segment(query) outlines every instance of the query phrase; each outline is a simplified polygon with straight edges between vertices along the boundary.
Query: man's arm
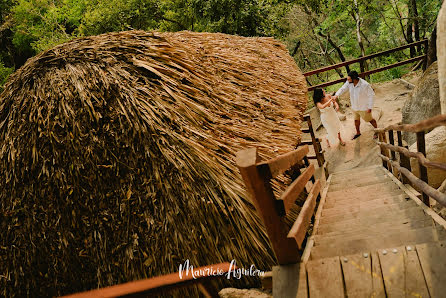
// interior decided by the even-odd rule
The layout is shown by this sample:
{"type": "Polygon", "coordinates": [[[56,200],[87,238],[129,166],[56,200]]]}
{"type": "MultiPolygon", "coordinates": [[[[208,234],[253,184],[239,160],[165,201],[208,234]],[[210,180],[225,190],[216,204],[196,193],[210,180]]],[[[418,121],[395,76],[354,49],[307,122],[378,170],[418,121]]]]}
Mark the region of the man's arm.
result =
{"type": "Polygon", "coordinates": [[[348,90],[349,83],[347,80],[342,87],[335,93],[336,98],[343,94],[344,93],[348,90]]]}

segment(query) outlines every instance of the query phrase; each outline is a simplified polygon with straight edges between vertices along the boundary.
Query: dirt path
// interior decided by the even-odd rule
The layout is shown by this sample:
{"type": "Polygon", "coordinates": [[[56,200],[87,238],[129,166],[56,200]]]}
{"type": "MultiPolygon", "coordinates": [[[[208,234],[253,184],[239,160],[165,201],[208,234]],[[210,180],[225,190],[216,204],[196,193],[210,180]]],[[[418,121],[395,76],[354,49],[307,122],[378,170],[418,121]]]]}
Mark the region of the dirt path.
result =
{"type": "MultiPolygon", "coordinates": [[[[323,127],[319,128],[315,133],[321,140],[323,148],[325,151],[325,157],[328,162],[328,169],[330,173],[337,171],[341,171],[359,167],[365,167],[380,164],[381,160],[377,155],[379,151],[379,147],[373,142],[373,127],[368,123],[361,120],[361,136],[355,140],[351,140],[355,133],[353,115],[350,107],[350,102],[348,93],[340,97],[341,110],[345,113],[347,120],[341,121],[342,127],[342,134],[343,138],[346,143],[345,147],[335,144],[328,148],[325,140],[326,131],[323,127]]],[[[382,83],[372,84],[376,94],[375,99],[374,108],[372,114],[378,123],[378,127],[383,127],[400,122],[402,118],[401,110],[406,99],[408,99],[412,90],[409,86],[399,79],[382,83]]],[[[416,84],[418,77],[413,74],[403,79],[413,84],[416,84]]]]}

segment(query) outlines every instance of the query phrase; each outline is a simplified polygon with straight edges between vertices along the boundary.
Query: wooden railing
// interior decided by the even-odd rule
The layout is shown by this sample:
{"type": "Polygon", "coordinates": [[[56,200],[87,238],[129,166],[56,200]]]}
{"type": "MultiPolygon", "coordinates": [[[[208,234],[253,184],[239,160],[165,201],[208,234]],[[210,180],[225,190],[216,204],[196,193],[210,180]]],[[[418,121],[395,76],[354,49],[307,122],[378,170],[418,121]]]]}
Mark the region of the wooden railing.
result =
{"type": "MultiPolygon", "coordinates": [[[[410,63],[426,59],[426,55],[428,43],[427,39],[419,41],[395,48],[354,59],[325,67],[317,69],[304,73],[305,78],[306,77],[320,73],[335,69],[349,65],[355,63],[361,63],[364,61],[391,53],[420,45],[424,45],[424,52],[425,54],[389,65],[368,71],[360,73],[360,77],[365,77],[371,74],[379,72],[399,66],[410,63]]],[[[346,81],[346,78],[341,78],[339,79],[324,83],[313,86],[309,86],[308,91],[311,91],[317,88],[320,88],[332,85],[346,81]]]]}
{"type": "Polygon", "coordinates": [[[429,130],[436,127],[446,125],[446,114],[436,116],[413,125],[392,125],[382,129],[374,129],[379,136],[377,144],[380,146],[381,150],[380,156],[383,161],[383,166],[396,175],[402,174],[400,178],[403,183],[408,183],[417,187],[422,193],[424,203],[429,206],[429,197],[433,198],[442,205],[446,207],[446,195],[428,185],[428,179],[427,168],[434,168],[446,170],[446,164],[429,161],[426,157],[425,138],[425,131],[429,130]],[[403,146],[401,131],[416,133],[417,139],[417,152],[410,152],[407,145],[403,146]],[[411,167],[410,158],[417,158],[420,171],[420,178],[416,177],[411,171],[411,167]],[[397,134],[397,145],[395,145],[395,130],[397,134]],[[399,158],[396,157],[396,153],[398,153],[399,158]]]}
{"type": "Polygon", "coordinates": [[[258,213],[264,224],[275,254],[280,265],[285,264],[296,263],[300,261],[302,245],[317,202],[320,198],[320,193],[321,185],[319,180],[315,180],[314,175],[315,169],[313,164],[310,164],[306,156],[309,150],[308,145],[304,145],[296,150],[279,156],[262,163],[255,147],[238,152],[236,158],[236,162],[247,189],[250,194],[253,203],[258,213]],[[299,169],[297,177],[288,187],[279,198],[275,198],[270,182],[274,178],[284,173],[288,170],[303,166],[304,163],[306,167],[302,174],[299,169]],[[284,221],[286,215],[290,210],[301,193],[310,180],[312,185],[307,198],[291,230],[287,231],[287,227],[284,221]]]}
{"type": "Polygon", "coordinates": [[[301,129],[302,133],[309,133],[311,138],[311,141],[302,141],[296,146],[308,145],[312,145],[314,149],[315,153],[316,154],[311,156],[307,156],[309,160],[310,159],[316,159],[318,163],[319,167],[321,167],[324,165],[325,161],[321,144],[319,138],[316,137],[314,131],[310,115],[306,114],[305,116],[304,114],[304,119],[306,122],[308,126],[308,128],[301,129]]]}
{"type": "Polygon", "coordinates": [[[197,286],[202,294],[206,297],[219,297],[217,290],[210,285],[210,281],[219,278],[226,278],[225,274],[238,268],[228,263],[222,263],[198,268],[194,268],[194,274],[184,272],[180,278],[179,272],[156,277],[122,284],[94,290],[64,296],[65,298],[110,297],[149,297],[164,293],[167,291],[192,286],[197,286]],[[216,275],[217,272],[221,274],[216,275]]]}

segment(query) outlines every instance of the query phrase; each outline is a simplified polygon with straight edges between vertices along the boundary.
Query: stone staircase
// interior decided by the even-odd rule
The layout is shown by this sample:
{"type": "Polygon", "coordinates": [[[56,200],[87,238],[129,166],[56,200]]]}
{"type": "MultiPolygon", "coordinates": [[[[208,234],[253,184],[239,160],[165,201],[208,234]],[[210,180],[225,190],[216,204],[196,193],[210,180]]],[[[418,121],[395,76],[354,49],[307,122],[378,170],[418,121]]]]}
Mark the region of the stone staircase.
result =
{"type": "Polygon", "coordinates": [[[433,242],[446,239],[445,231],[443,227],[435,225],[433,219],[393,181],[381,166],[370,167],[334,173],[331,178],[319,222],[315,232],[312,237],[313,241],[310,259],[318,259],[352,254],[384,248],[433,242]]]}

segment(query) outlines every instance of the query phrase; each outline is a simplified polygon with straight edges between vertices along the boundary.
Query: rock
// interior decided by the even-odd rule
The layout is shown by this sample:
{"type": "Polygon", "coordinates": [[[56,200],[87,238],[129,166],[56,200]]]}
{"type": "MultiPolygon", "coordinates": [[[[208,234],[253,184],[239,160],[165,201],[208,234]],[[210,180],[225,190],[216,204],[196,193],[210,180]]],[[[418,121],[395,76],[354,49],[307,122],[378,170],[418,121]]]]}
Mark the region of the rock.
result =
{"type": "Polygon", "coordinates": [[[441,113],[446,115],[446,2],[443,2],[443,4],[438,15],[437,22],[437,53],[438,67],[439,85],[441,100],[441,113]]]}
{"type": "Polygon", "coordinates": [[[270,294],[261,291],[257,289],[243,289],[229,288],[225,288],[220,291],[219,294],[221,298],[271,298],[274,297],[270,294]]]}
{"type": "MultiPolygon", "coordinates": [[[[440,114],[441,109],[440,104],[439,90],[438,73],[438,67],[437,62],[433,62],[424,73],[410,97],[404,104],[402,111],[402,124],[413,124],[440,114]]],[[[410,133],[404,132],[403,136],[409,145],[413,144],[416,140],[416,137],[414,133],[410,133]]]]}
{"type": "MultiPolygon", "coordinates": [[[[429,133],[425,135],[426,151],[426,157],[431,161],[446,163],[446,126],[441,126],[436,128],[429,133]]],[[[428,182],[432,187],[437,188],[441,185],[446,178],[446,171],[438,169],[428,168],[428,182]]],[[[418,177],[419,177],[418,159],[412,158],[411,163],[412,172],[418,177]]],[[[417,151],[416,143],[410,146],[410,151],[417,151]]]]}
{"type": "Polygon", "coordinates": [[[338,113],[338,117],[340,121],[345,121],[346,119],[346,115],[341,113],[338,113]]]}
{"type": "Polygon", "coordinates": [[[399,82],[404,85],[407,89],[414,89],[416,86],[413,84],[403,79],[399,79],[399,82]]]}

